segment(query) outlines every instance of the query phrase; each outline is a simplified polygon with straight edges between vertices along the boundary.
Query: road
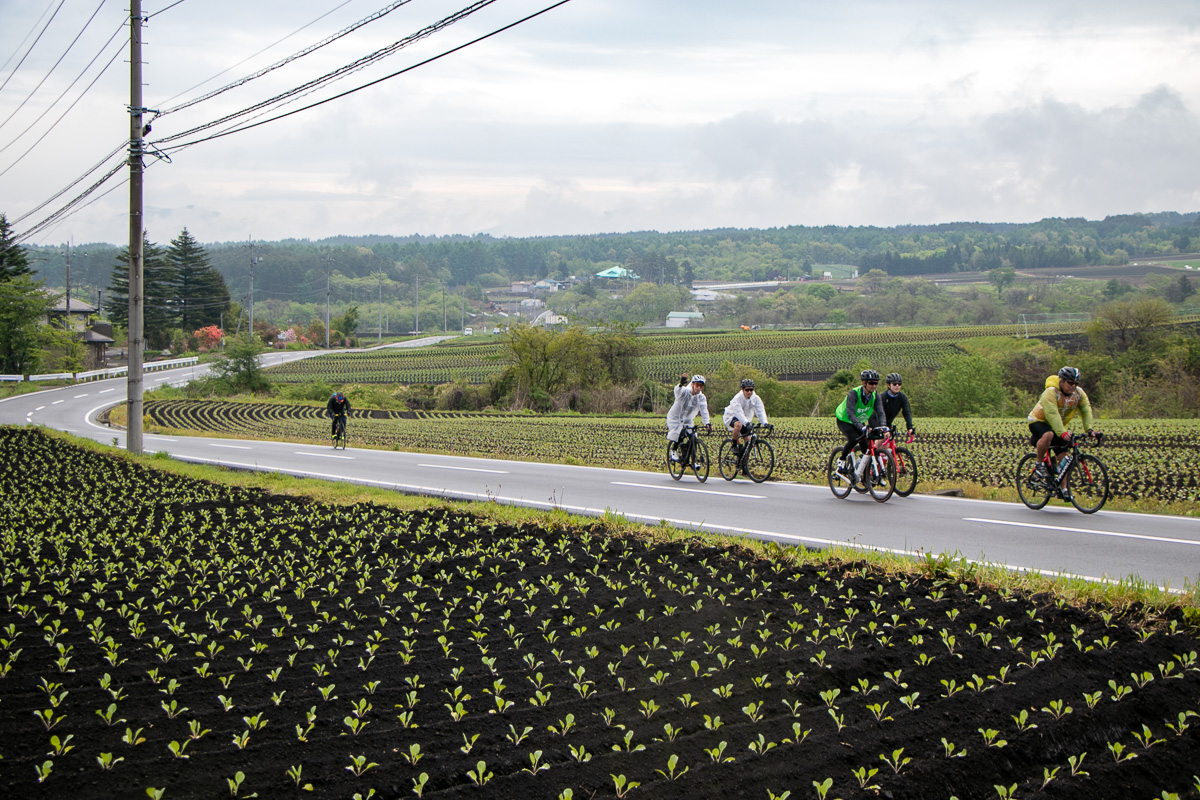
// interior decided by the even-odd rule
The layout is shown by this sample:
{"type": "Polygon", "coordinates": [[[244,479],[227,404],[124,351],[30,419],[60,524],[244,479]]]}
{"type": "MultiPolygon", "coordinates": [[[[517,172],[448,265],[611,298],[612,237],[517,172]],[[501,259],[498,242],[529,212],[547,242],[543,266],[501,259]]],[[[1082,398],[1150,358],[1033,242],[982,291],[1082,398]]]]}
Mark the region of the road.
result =
{"type": "MultiPolygon", "coordinates": [[[[591,515],[615,512],[630,520],[748,536],[787,545],[821,546],[843,544],[915,555],[948,553],[1017,569],[1070,574],[1093,580],[1117,580],[1132,577],[1174,590],[1200,580],[1200,519],[1103,511],[1088,517],[1066,507],[1031,511],[1018,504],[919,495],[878,504],[865,495],[837,501],[826,487],[774,482],[758,485],[743,478],[727,483],[715,472],[704,485],[687,476],[677,484],[664,472],[646,472],[349,448],[336,452],[324,445],[145,435],[146,452],[163,451],[187,461],[357,483],[446,498],[490,501],[591,515]]],[[[124,433],[99,424],[95,415],[124,398],[124,378],[41,391],[0,401],[0,424],[38,424],[124,447],[124,433]]],[[[204,373],[204,365],[145,375],[146,389],[165,382],[182,384],[204,373]]],[[[306,353],[273,353],[265,356],[267,365],[305,357],[306,353]]]]}

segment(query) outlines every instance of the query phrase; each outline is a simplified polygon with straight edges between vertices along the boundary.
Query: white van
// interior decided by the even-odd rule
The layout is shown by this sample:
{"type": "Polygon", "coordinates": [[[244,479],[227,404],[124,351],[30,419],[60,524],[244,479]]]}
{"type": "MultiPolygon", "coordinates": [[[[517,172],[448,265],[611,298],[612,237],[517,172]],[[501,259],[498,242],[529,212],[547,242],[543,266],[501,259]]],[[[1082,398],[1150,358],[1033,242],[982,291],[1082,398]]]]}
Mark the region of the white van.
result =
{"type": "Polygon", "coordinates": [[[463,330],[463,335],[468,336],[473,335],[473,329],[470,327],[465,327],[463,330]]]}

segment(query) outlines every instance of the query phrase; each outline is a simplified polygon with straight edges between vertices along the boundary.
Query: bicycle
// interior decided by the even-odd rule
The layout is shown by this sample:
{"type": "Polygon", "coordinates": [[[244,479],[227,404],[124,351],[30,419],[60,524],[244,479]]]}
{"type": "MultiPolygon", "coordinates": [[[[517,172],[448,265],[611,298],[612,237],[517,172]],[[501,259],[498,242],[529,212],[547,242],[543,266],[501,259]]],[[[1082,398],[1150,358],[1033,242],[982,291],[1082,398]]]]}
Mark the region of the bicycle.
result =
{"type": "MultiPolygon", "coordinates": [[[[903,446],[897,446],[893,437],[887,437],[883,445],[890,453],[895,465],[896,479],[895,494],[902,497],[908,497],[914,492],[918,477],[918,469],[916,457],[909,449],[903,446]]],[[[910,445],[915,437],[910,435],[905,443],[910,445]]]]}
{"type": "Polygon", "coordinates": [[[334,430],[332,436],[334,449],[346,449],[348,437],[346,426],[346,417],[343,413],[334,417],[334,430]]]}
{"type": "Polygon", "coordinates": [[[718,465],[720,473],[726,481],[732,481],[739,473],[743,473],[756,483],[761,483],[770,478],[776,463],[772,445],[766,440],[773,431],[773,425],[768,424],[750,425],[747,437],[742,441],[740,453],[734,454],[732,441],[727,438],[721,444],[718,456],[718,465]]]}
{"type": "Polygon", "coordinates": [[[667,447],[667,468],[670,475],[675,481],[679,481],[689,466],[699,482],[704,483],[709,475],[710,467],[707,446],[698,436],[694,427],[689,425],[684,427],[678,447],[674,452],[679,460],[671,459],[673,453],[670,443],[667,447]]]}
{"type": "Polygon", "coordinates": [[[896,485],[896,463],[888,447],[876,445],[877,441],[890,439],[890,434],[885,428],[877,428],[867,437],[867,452],[863,457],[868,459],[860,483],[857,477],[858,459],[854,450],[850,454],[843,473],[837,470],[837,460],[841,458],[842,446],[835,446],[830,454],[827,465],[827,480],[832,493],[839,499],[845,499],[853,489],[861,493],[868,492],[877,503],[886,502],[894,493],[896,485]]]}
{"type": "MultiPolygon", "coordinates": [[[[1029,509],[1038,510],[1044,507],[1053,496],[1069,502],[1082,513],[1089,514],[1099,511],[1109,498],[1109,480],[1106,466],[1093,454],[1080,452],[1079,437],[1072,437],[1067,447],[1050,448],[1042,459],[1038,459],[1036,452],[1025,454],[1018,463],[1015,474],[1015,481],[1020,499],[1029,509]],[[1070,451],[1061,464],[1056,464],[1051,453],[1070,451]],[[1037,470],[1040,465],[1045,467],[1045,475],[1037,470]],[[1066,489],[1062,486],[1065,474],[1066,489]]],[[[1102,442],[1102,435],[1097,433],[1094,437],[1097,447],[1102,442]]]]}

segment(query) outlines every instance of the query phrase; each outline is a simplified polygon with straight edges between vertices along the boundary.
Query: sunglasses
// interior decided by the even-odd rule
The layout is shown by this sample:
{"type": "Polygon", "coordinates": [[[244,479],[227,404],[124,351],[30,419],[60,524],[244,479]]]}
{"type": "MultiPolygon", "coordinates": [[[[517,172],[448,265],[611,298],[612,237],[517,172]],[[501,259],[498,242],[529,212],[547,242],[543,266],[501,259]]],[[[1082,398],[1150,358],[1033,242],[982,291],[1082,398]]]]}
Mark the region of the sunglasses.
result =
{"type": "Polygon", "coordinates": [[[874,386],[878,385],[879,381],[867,381],[866,380],[865,385],[870,386],[874,386]]]}

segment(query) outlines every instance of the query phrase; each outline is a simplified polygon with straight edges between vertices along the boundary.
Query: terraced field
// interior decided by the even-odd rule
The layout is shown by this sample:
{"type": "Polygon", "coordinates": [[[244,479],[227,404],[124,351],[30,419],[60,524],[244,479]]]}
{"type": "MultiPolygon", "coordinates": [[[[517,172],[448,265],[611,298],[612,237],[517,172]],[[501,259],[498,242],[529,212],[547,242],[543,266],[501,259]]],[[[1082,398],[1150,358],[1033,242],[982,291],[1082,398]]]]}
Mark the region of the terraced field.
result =
{"type": "MultiPolygon", "coordinates": [[[[960,351],[955,344],[969,338],[1004,336],[1079,333],[1079,323],[1053,323],[1036,326],[1002,325],[932,328],[881,328],[834,331],[800,331],[738,332],[647,336],[652,351],[637,360],[641,377],[668,383],[683,372],[713,372],[726,360],[752,366],[772,376],[825,376],[865,358],[891,369],[936,368],[946,356],[960,351]]],[[[447,383],[458,379],[480,384],[503,371],[504,344],[466,345],[450,342],[426,348],[377,350],[368,352],[333,353],[270,368],[271,380],[280,383],[305,383],[317,380],[334,383],[447,383]]]]}

